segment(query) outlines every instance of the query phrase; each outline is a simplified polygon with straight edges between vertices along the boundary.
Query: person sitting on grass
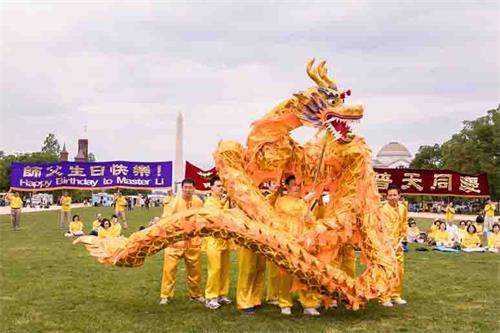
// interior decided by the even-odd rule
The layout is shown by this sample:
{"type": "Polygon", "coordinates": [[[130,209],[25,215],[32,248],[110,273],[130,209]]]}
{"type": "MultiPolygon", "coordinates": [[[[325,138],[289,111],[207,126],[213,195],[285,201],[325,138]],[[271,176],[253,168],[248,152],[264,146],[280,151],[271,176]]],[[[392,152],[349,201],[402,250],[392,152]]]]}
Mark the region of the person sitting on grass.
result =
{"type": "Polygon", "coordinates": [[[96,216],[96,220],[93,221],[92,225],[92,229],[90,233],[90,235],[98,236],[98,231],[101,226],[102,220],[102,215],[101,213],[97,213],[96,216]]]}
{"type": "Polygon", "coordinates": [[[113,237],[119,237],[121,234],[122,228],[120,223],[118,220],[118,216],[115,214],[113,214],[111,218],[111,232],[113,237]]]}
{"type": "Polygon", "coordinates": [[[80,219],[79,215],[75,214],[74,216],[73,214],[72,220],[69,224],[69,228],[68,232],[65,233],[65,237],[78,237],[84,235],[83,228],[83,224],[80,220],[80,219]]]}
{"type": "Polygon", "coordinates": [[[467,224],[465,220],[461,220],[459,224],[459,229],[460,239],[462,240],[467,232],[467,224]]]}
{"type": "Polygon", "coordinates": [[[102,238],[109,237],[114,237],[113,232],[112,225],[108,218],[103,218],[101,222],[101,226],[98,230],[98,237],[102,238]]]}
{"type": "Polygon", "coordinates": [[[439,246],[450,247],[450,249],[453,245],[450,235],[447,230],[447,227],[446,222],[442,221],[439,225],[439,230],[436,231],[433,239],[436,245],[439,246]]]}
{"type": "Polygon", "coordinates": [[[431,240],[435,239],[434,238],[435,233],[439,230],[439,226],[442,221],[439,219],[435,219],[428,232],[428,238],[431,240]]]}
{"type": "Polygon", "coordinates": [[[467,229],[467,233],[465,234],[464,235],[461,241],[461,246],[463,251],[468,252],[484,252],[484,248],[481,247],[481,241],[477,233],[477,229],[474,225],[470,225],[467,229]]]}
{"type": "Polygon", "coordinates": [[[474,225],[476,228],[478,234],[479,234],[483,233],[483,229],[484,217],[482,215],[478,215],[476,218],[476,223],[475,221],[474,225]]]}
{"type": "Polygon", "coordinates": [[[407,241],[411,243],[415,243],[417,242],[420,235],[420,231],[414,219],[413,218],[409,218],[408,223],[409,227],[407,231],[407,241]]]}
{"type": "Polygon", "coordinates": [[[492,227],[492,233],[490,233],[490,235],[488,239],[488,251],[495,253],[500,253],[500,224],[496,223],[494,223],[492,227]]]}

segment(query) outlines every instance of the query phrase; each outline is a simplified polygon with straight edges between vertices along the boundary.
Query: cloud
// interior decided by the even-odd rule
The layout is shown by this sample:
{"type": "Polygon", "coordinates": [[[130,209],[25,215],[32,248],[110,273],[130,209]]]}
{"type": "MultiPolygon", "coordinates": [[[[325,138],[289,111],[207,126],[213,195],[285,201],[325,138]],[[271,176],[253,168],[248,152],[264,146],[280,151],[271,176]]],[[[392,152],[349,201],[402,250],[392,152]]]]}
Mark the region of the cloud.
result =
{"type": "MultiPolygon", "coordinates": [[[[231,4],[220,2],[129,2],[101,1],[97,3],[11,2],[1,5],[1,42],[0,149],[10,152],[38,150],[46,134],[52,131],[62,141],[66,142],[71,156],[76,155],[76,141],[86,124],[91,149],[99,159],[163,160],[174,159],[175,120],[180,111],[185,117],[184,156],[208,167],[211,163],[211,155],[219,139],[235,139],[245,143],[250,123],[295,92],[312,85],[304,70],[305,62],[311,57],[328,59],[331,72],[342,87],[350,87],[354,92],[350,102],[364,104],[367,114],[357,130],[375,149],[390,141],[400,141],[415,152],[419,145],[443,141],[460,129],[462,120],[476,118],[497,105],[499,89],[497,3],[492,1],[450,3],[446,1],[427,3],[406,1],[398,2],[345,1],[327,2],[284,2],[231,4]]],[[[307,130],[298,137],[307,137],[307,130]]]]}

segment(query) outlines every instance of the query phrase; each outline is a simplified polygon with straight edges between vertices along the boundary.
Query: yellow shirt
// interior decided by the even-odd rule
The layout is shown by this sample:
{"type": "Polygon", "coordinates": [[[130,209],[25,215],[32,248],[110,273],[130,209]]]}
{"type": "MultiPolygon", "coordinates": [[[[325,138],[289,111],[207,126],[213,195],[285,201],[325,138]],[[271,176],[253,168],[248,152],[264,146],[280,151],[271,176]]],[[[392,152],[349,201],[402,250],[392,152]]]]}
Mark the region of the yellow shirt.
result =
{"type": "Polygon", "coordinates": [[[115,211],[118,212],[123,212],[127,206],[127,202],[126,198],[122,196],[123,197],[117,197],[115,203],[115,211]]]}
{"type": "Polygon", "coordinates": [[[114,237],[118,237],[122,234],[121,233],[122,228],[120,223],[116,222],[117,223],[112,224],[110,228],[108,229],[110,234],[109,235],[114,237]]]}
{"type": "Polygon", "coordinates": [[[445,230],[437,230],[434,234],[434,240],[435,242],[444,243],[451,243],[451,239],[449,233],[445,230]]]}
{"type": "Polygon", "coordinates": [[[99,229],[98,233],[98,237],[102,238],[107,237],[117,237],[115,236],[114,236],[112,228],[111,227],[107,229],[101,228],[99,229]]]}
{"type": "Polygon", "coordinates": [[[448,221],[452,221],[454,218],[455,213],[455,209],[451,207],[447,207],[446,210],[446,220],[448,221]]]}
{"type": "MultiPolygon", "coordinates": [[[[203,208],[203,201],[194,194],[191,201],[186,201],[180,196],[175,197],[168,206],[164,207],[164,211],[163,216],[167,217],[179,212],[185,211],[192,208],[203,208]]],[[[201,241],[199,237],[196,237],[186,241],[181,241],[176,243],[171,247],[177,248],[181,248],[185,249],[190,248],[199,248],[201,245],[201,241]]]]}
{"type": "Polygon", "coordinates": [[[96,230],[100,227],[101,223],[101,220],[100,222],[97,218],[94,222],[93,220],[92,226],[92,230],[96,230]]]}
{"type": "Polygon", "coordinates": [[[491,233],[489,238],[488,241],[488,248],[500,248],[500,233],[491,233]]]}
{"type": "Polygon", "coordinates": [[[482,233],[483,231],[483,226],[481,222],[481,224],[479,223],[474,223],[474,225],[476,228],[476,232],[478,233],[482,233]]]}
{"type": "Polygon", "coordinates": [[[22,208],[23,202],[21,198],[19,197],[14,196],[10,196],[7,198],[10,202],[10,205],[11,209],[18,209],[22,208]]]}
{"type": "Polygon", "coordinates": [[[72,233],[79,232],[83,231],[83,223],[80,221],[71,221],[69,225],[69,231],[72,233]]]}
{"type": "Polygon", "coordinates": [[[388,201],[383,204],[383,205],[381,210],[388,230],[394,247],[398,246],[402,239],[402,238],[406,236],[408,226],[407,223],[407,214],[408,214],[406,206],[399,201],[396,207],[391,206],[388,201]]]}
{"type": "Polygon", "coordinates": [[[485,211],[485,216],[489,217],[493,217],[495,213],[496,207],[497,206],[493,203],[491,204],[486,204],[484,209],[485,211]]]}
{"type": "Polygon", "coordinates": [[[70,196],[62,196],[61,200],[62,206],[62,211],[65,212],[70,212],[71,210],[71,204],[72,200],[70,196]]]}
{"type": "Polygon", "coordinates": [[[312,224],[312,220],[309,220],[310,225],[306,225],[307,216],[311,219],[309,213],[309,209],[307,205],[303,199],[289,196],[282,196],[277,199],[275,205],[275,210],[279,218],[281,223],[280,227],[293,235],[297,237],[303,234],[312,224]]]}
{"type": "Polygon", "coordinates": [[[430,232],[428,233],[428,237],[433,238],[434,238],[434,236],[437,230],[438,230],[438,226],[434,224],[432,224],[430,228],[430,232]]]}
{"type": "Polygon", "coordinates": [[[479,237],[477,234],[467,233],[465,235],[464,233],[461,243],[462,247],[467,248],[479,247],[481,244],[481,242],[479,237]]]}
{"type": "MultiPolygon", "coordinates": [[[[206,237],[204,241],[207,248],[212,248],[218,250],[226,250],[230,249],[230,241],[223,239],[219,239],[212,237],[206,237]]],[[[204,207],[209,207],[219,209],[229,209],[229,201],[227,201],[223,207],[221,200],[215,197],[211,196],[206,199],[204,203],[204,207]]]]}

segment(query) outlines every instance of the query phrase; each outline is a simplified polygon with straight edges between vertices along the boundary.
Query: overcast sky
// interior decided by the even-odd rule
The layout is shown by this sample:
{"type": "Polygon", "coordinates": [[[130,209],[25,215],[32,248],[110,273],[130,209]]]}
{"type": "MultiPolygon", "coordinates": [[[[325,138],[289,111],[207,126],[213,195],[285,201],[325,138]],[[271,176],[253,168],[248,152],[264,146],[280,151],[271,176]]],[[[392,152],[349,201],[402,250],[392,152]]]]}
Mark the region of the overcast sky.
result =
{"type": "MultiPolygon", "coordinates": [[[[91,151],[101,160],[173,160],[175,155],[175,120],[180,111],[185,119],[184,158],[207,168],[212,165],[211,155],[219,139],[234,139],[244,142],[252,122],[293,93],[313,85],[305,73],[305,62],[312,57],[328,60],[330,72],[342,88],[350,88],[354,93],[347,102],[364,104],[365,116],[355,132],[366,137],[375,154],[384,143],[398,141],[406,145],[413,155],[420,145],[443,142],[462,127],[463,120],[476,118],[499,104],[499,1],[352,1],[297,2],[243,2],[236,4],[219,1],[190,2],[100,1],[37,2],[3,1],[1,5],[1,32],[0,149],[9,153],[38,151],[44,138],[50,132],[67,145],[71,159],[76,154],[77,140],[86,124],[91,151]]],[[[301,132],[296,137],[302,139],[311,133],[301,132]]]]}

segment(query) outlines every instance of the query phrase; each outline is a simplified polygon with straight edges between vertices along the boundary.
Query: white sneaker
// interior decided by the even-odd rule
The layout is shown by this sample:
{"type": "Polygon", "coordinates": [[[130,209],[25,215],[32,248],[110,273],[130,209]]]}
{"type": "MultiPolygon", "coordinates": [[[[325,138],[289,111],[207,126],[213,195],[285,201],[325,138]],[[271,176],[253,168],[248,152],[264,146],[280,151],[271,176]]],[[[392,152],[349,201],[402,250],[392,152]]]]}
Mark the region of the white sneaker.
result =
{"type": "Polygon", "coordinates": [[[210,309],[215,310],[221,307],[221,305],[218,301],[217,298],[212,298],[214,299],[207,300],[205,304],[206,307],[210,309]]]}
{"type": "Polygon", "coordinates": [[[232,303],[232,302],[228,297],[224,296],[220,297],[219,296],[218,302],[219,304],[224,305],[228,305],[232,303]]]}
{"type": "Polygon", "coordinates": [[[286,308],[281,308],[281,314],[284,315],[290,315],[292,314],[291,309],[290,307],[284,307],[286,308]]]}
{"type": "Polygon", "coordinates": [[[320,312],[315,308],[305,308],[303,312],[304,315],[313,316],[319,316],[320,314],[320,312]]]}
{"type": "Polygon", "coordinates": [[[167,298],[161,298],[160,302],[158,303],[161,305],[166,305],[171,301],[167,298]]]}
{"type": "Polygon", "coordinates": [[[393,307],[393,305],[391,301],[389,301],[381,303],[382,306],[387,307],[393,307]]]}
{"type": "Polygon", "coordinates": [[[267,301],[267,304],[272,305],[278,306],[279,305],[279,301],[277,300],[271,300],[267,301]]]}
{"type": "Polygon", "coordinates": [[[393,303],[397,305],[403,305],[407,304],[407,301],[401,298],[397,298],[393,300],[392,299],[392,303],[393,303]]]}
{"type": "Polygon", "coordinates": [[[197,302],[205,304],[205,298],[203,296],[199,296],[197,297],[192,297],[191,300],[197,302]]]}

